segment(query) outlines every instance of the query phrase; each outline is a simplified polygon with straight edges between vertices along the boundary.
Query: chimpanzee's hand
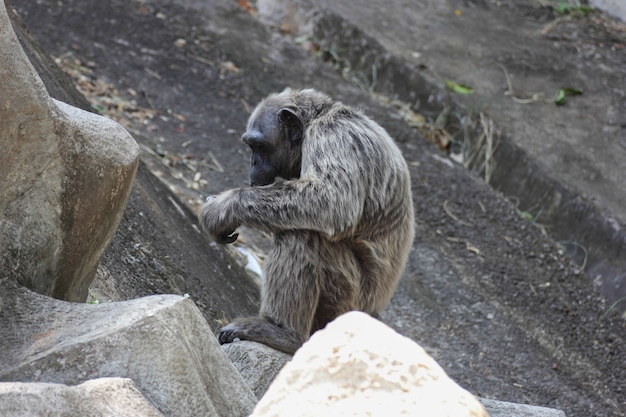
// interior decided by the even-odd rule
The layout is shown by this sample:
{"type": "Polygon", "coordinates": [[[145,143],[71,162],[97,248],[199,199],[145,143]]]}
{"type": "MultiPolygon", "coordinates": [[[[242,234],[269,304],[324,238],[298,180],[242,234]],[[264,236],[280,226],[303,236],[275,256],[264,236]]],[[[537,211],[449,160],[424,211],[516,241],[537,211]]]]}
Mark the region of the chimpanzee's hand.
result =
{"type": "Polygon", "coordinates": [[[232,243],[237,240],[238,234],[234,232],[240,224],[234,218],[230,204],[233,194],[230,190],[215,196],[211,196],[207,198],[207,202],[202,205],[198,216],[201,227],[205,231],[218,243],[223,244],[227,244],[232,243]]]}

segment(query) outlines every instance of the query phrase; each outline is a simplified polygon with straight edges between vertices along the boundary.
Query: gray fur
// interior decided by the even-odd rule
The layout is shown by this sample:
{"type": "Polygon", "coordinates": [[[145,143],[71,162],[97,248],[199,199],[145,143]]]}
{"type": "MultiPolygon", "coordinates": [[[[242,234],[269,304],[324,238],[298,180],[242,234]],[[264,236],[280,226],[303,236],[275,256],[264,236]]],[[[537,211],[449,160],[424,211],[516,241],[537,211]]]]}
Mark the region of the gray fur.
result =
{"type": "Polygon", "coordinates": [[[251,116],[243,140],[252,146],[251,184],[256,186],[233,189],[220,194],[203,205],[199,215],[201,226],[218,242],[229,243],[235,240],[237,227],[244,225],[274,233],[275,243],[264,264],[265,272],[260,317],[238,319],[223,328],[219,337],[222,344],[236,339],[257,341],[292,354],[311,334],[342,313],[359,310],[376,315],[388,304],[405,265],[414,234],[414,222],[409,171],[401,152],[383,128],[360,112],[314,90],[286,90],[262,100],[251,116]]]}

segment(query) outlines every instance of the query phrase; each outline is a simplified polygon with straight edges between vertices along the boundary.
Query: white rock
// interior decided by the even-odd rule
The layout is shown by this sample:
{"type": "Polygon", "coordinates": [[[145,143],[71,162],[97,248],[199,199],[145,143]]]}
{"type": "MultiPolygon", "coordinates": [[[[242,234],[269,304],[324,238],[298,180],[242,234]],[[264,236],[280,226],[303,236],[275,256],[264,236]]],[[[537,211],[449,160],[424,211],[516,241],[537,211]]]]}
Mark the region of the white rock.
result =
{"type": "Polygon", "coordinates": [[[288,416],[389,416],[486,417],[487,413],[477,400],[448,377],[443,370],[419,345],[380,322],[363,313],[351,312],[340,317],[312,336],[285,366],[253,412],[253,417],[288,416]]]}

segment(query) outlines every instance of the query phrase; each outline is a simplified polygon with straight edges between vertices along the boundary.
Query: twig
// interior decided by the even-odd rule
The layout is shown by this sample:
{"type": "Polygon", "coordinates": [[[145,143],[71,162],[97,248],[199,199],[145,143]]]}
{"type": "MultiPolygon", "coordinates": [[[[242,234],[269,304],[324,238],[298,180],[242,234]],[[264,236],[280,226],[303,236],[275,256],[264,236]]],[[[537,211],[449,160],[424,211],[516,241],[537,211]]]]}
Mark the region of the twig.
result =
{"type": "Polygon", "coordinates": [[[626,297],[623,297],[614,302],[600,318],[600,320],[601,320],[605,319],[608,315],[620,302],[625,301],[626,301],[626,297]]]}
{"type": "Polygon", "coordinates": [[[581,267],[582,270],[584,270],[586,266],[588,256],[588,252],[585,246],[584,246],[577,242],[573,241],[562,241],[561,244],[566,245],[571,245],[581,249],[583,251],[584,255],[583,261],[581,267]]]}
{"type": "Polygon", "coordinates": [[[209,167],[212,168],[216,171],[222,173],[224,172],[224,168],[223,167],[212,152],[210,151],[208,151],[208,155],[211,159],[213,163],[213,167],[209,167]]]}
{"type": "Polygon", "coordinates": [[[485,134],[486,133],[482,132],[479,137],[475,146],[468,149],[468,156],[464,163],[464,167],[468,168],[472,165],[475,159],[478,155],[485,139],[485,134]]]}
{"type": "Polygon", "coordinates": [[[214,66],[214,62],[213,61],[200,56],[195,54],[190,54],[190,57],[202,63],[212,66],[214,66]]]}
{"type": "Polygon", "coordinates": [[[557,25],[564,21],[572,19],[570,15],[566,15],[564,16],[560,16],[552,21],[543,26],[541,29],[537,31],[537,33],[543,36],[545,36],[549,34],[557,25]]]}
{"type": "Polygon", "coordinates": [[[448,206],[448,200],[445,200],[443,204],[443,208],[445,212],[447,215],[458,223],[462,225],[468,226],[472,226],[472,224],[468,222],[466,222],[460,219],[455,215],[451,212],[448,206]]]}
{"type": "Polygon", "coordinates": [[[241,98],[241,102],[246,112],[246,113],[250,114],[252,111],[252,110],[250,106],[245,99],[241,98]]]}
{"type": "Polygon", "coordinates": [[[485,117],[484,113],[480,112],[480,119],[486,141],[485,152],[485,182],[489,184],[493,169],[493,155],[494,151],[493,142],[493,121],[485,117]]]}
{"type": "Polygon", "coordinates": [[[544,93],[532,93],[530,97],[524,98],[517,96],[514,91],[511,78],[506,69],[503,65],[499,65],[503,71],[506,79],[507,85],[507,91],[503,94],[510,96],[512,100],[519,104],[529,104],[544,101],[544,93]]]}
{"type": "Polygon", "coordinates": [[[147,68],[144,68],[144,71],[148,74],[159,80],[163,80],[162,79],[161,75],[154,71],[149,68],[145,67],[147,68]]]}

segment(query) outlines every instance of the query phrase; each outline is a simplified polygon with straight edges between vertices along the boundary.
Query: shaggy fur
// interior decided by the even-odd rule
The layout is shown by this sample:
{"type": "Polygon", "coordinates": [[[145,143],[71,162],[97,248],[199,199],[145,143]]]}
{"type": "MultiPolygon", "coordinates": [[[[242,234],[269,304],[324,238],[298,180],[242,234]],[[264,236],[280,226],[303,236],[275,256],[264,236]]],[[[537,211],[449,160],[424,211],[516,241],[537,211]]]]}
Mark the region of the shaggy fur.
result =
{"type": "Polygon", "coordinates": [[[287,90],[262,100],[253,113],[243,139],[252,149],[250,178],[252,186],[227,191],[216,196],[202,206],[199,216],[201,225],[217,242],[230,243],[236,239],[235,228],[244,225],[274,233],[274,247],[264,264],[265,279],[262,290],[262,303],[259,317],[237,319],[222,329],[219,338],[222,344],[236,339],[257,341],[291,354],[314,332],[339,315],[352,310],[359,310],[375,315],[388,304],[405,265],[414,234],[414,223],[409,172],[403,156],[385,130],[358,110],[333,101],[327,96],[314,90],[287,90]]]}

